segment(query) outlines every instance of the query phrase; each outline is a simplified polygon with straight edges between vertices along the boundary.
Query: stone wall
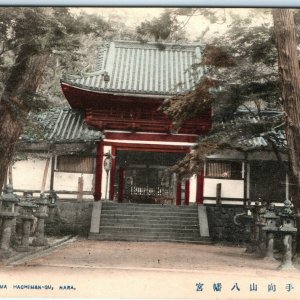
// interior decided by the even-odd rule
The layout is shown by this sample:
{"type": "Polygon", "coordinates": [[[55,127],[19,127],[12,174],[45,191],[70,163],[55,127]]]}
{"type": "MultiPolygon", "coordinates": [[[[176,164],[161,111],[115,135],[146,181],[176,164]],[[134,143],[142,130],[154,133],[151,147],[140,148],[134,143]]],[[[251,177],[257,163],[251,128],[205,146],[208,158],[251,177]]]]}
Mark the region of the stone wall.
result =
{"type": "Polygon", "coordinates": [[[69,235],[69,234],[82,236],[87,237],[89,232],[90,227],[90,223],[92,211],[93,201],[85,201],[79,202],[75,200],[71,200],[69,201],[58,201],[57,206],[50,215],[46,222],[46,234],[51,235],[69,235]]]}
{"type": "Polygon", "coordinates": [[[207,205],[207,209],[208,223],[211,237],[214,242],[226,242],[235,244],[239,245],[244,244],[249,241],[249,233],[244,232],[246,228],[235,225],[233,220],[235,215],[244,212],[243,206],[239,206],[223,205],[224,206],[207,205]]]}
{"type": "MultiPolygon", "coordinates": [[[[49,235],[67,235],[72,234],[87,237],[89,232],[93,201],[87,201],[79,202],[75,200],[68,201],[58,201],[57,206],[46,222],[46,233],[49,235]]],[[[228,205],[219,207],[214,205],[207,205],[208,222],[210,234],[214,242],[227,242],[241,245],[249,241],[249,234],[245,233],[245,228],[235,225],[233,221],[234,215],[240,213],[244,212],[243,207],[241,206],[230,206],[228,205]]]]}

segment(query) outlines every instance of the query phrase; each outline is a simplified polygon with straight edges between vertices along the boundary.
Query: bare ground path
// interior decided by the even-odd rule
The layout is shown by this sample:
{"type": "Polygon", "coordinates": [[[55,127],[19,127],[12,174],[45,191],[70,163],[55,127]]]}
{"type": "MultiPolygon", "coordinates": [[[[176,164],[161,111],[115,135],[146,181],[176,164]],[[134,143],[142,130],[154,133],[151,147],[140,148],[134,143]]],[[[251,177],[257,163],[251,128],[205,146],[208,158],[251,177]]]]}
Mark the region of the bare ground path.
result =
{"type": "Polygon", "coordinates": [[[45,284],[51,285],[55,290],[40,290],[11,288],[1,289],[0,281],[0,296],[21,296],[66,297],[128,298],[165,298],[226,299],[284,299],[300,299],[300,270],[282,271],[277,271],[278,261],[266,261],[245,253],[244,248],[215,245],[203,245],[179,243],[152,243],[106,242],[82,240],[78,240],[62,248],[57,249],[51,253],[20,265],[3,267],[0,271],[0,279],[3,284],[7,282],[12,285],[45,284]],[[221,284],[221,291],[214,290],[214,285],[221,284]],[[250,285],[257,285],[257,291],[250,291],[250,285]],[[59,288],[64,286],[71,286],[67,291],[59,288]],[[196,291],[197,287],[202,287],[202,291],[196,291]]]}

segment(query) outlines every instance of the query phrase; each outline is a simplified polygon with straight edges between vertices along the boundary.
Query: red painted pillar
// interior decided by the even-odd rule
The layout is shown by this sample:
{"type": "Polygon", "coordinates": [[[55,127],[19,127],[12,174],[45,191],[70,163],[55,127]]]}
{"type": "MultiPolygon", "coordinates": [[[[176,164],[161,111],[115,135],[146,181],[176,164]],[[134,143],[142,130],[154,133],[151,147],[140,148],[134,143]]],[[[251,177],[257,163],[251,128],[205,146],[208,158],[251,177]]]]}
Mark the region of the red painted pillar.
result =
{"type": "Polygon", "coordinates": [[[115,180],[116,162],[116,149],[113,145],[112,147],[112,166],[110,172],[110,186],[109,199],[113,201],[114,197],[114,184],[115,180]]]}
{"type": "Polygon", "coordinates": [[[124,183],[124,169],[125,168],[121,167],[119,169],[119,177],[118,194],[118,202],[121,203],[122,203],[123,199],[124,183]]]}
{"type": "Polygon", "coordinates": [[[189,205],[190,188],[190,182],[191,181],[187,180],[185,182],[185,205],[189,205]]]}
{"type": "Polygon", "coordinates": [[[200,174],[197,177],[197,181],[196,198],[196,203],[199,204],[203,204],[204,200],[204,170],[201,170],[200,174]]]}
{"type": "Polygon", "coordinates": [[[97,150],[96,163],[96,168],[95,179],[94,186],[95,184],[94,191],[94,200],[97,201],[101,200],[101,185],[102,177],[103,159],[103,145],[100,141],[98,144],[97,150]]]}
{"type": "Polygon", "coordinates": [[[179,181],[177,182],[176,197],[176,205],[181,205],[181,182],[179,181]]]}

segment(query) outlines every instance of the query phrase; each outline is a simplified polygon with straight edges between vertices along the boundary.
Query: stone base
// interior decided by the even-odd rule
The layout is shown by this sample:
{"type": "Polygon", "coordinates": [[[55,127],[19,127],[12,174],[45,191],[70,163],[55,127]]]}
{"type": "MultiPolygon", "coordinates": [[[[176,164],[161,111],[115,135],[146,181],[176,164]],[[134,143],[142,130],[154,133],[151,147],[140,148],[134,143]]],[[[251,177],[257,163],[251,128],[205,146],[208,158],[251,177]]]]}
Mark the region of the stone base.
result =
{"type": "Polygon", "coordinates": [[[252,245],[248,245],[245,251],[245,253],[256,253],[257,251],[257,246],[252,245]]]}
{"type": "Polygon", "coordinates": [[[278,265],[280,266],[276,269],[281,270],[292,270],[297,269],[292,265],[294,264],[289,263],[288,264],[284,264],[278,265]]]}
{"type": "Polygon", "coordinates": [[[9,258],[12,254],[12,250],[8,249],[6,250],[0,249],[0,259],[5,259],[9,258]]]}
{"type": "Polygon", "coordinates": [[[273,257],[264,257],[263,260],[271,262],[276,262],[277,260],[273,257]]]}
{"type": "Polygon", "coordinates": [[[30,247],[28,246],[29,247],[20,246],[15,249],[17,252],[29,252],[30,251],[30,247]]]}
{"type": "Polygon", "coordinates": [[[41,246],[48,246],[48,242],[46,238],[35,238],[32,242],[32,246],[38,247],[41,246]]]}

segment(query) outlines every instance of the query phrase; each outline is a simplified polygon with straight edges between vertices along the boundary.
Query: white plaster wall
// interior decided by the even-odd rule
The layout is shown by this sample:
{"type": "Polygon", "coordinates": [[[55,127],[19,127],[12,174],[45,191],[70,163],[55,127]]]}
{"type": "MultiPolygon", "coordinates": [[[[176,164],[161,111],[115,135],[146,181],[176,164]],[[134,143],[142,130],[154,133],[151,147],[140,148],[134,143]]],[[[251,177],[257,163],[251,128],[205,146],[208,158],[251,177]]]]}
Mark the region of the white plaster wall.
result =
{"type": "Polygon", "coordinates": [[[197,177],[198,176],[194,175],[190,178],[190,186],[189,201],[190,203],[194,203],[196,202],[196,198],[197,182],[197,177]]]}
{"type": "MultiPolygon", "coordinates": [[[[40,190],[42,186],[42,181],[45,167],[46,163],[46,159],[30,159],[16,162],[13,166],[12,170],[13,184],[14,189],[31,190],[40,190]]],[[[83,178],[83,191],[93,191],[94,181],[94,174],[69,173],[65,172],[54,172],[54,191],[71,191],[78,192],[78,178],[82,176],[83,178]]],[[[45,190],[50,190],[50,185],[51,162],[50,160],[48,171],[45,190]]],[[[77,198],[76,194],[59,194],[59,198],[77,198]]],[[[94,197],[91,195],[84,195],[83,198],[87,199],[91,199],[94,197]]]]}
{"type": "MultiPolygon", "coordinates": [[[[29,159],[31,160],[26,160],[15,162],[12,168],[12,172],[13,184],[14,189],[36,190],[40,190],[42,186],[42,181],[45,167],[46,163],[46,159],[29,159]]],[[[47,190],[49,189],[50,173],[50,163],[49,166],[47,178],[46,189],[47,190]]]]}
{"type": "Polygon", "coordinates": [[[70,173],[65,172],[55,172],[54,175],[54,190],[61,191],[77,191],[78,189],[78,179],[82,174],[83,180],[83,191],[92,191],[93,187],[93,174],[70,173]]]}
{"type": "Polygon", "coordinates": [[[232,180],[220,179],[208,178],[204,178],[204,197],[216,197],[216,186],[218,183],[222,183],[221,190],[221,197],[228,198],[243,198],[244,196],[244,184],[243,180],[232,180]]]}

